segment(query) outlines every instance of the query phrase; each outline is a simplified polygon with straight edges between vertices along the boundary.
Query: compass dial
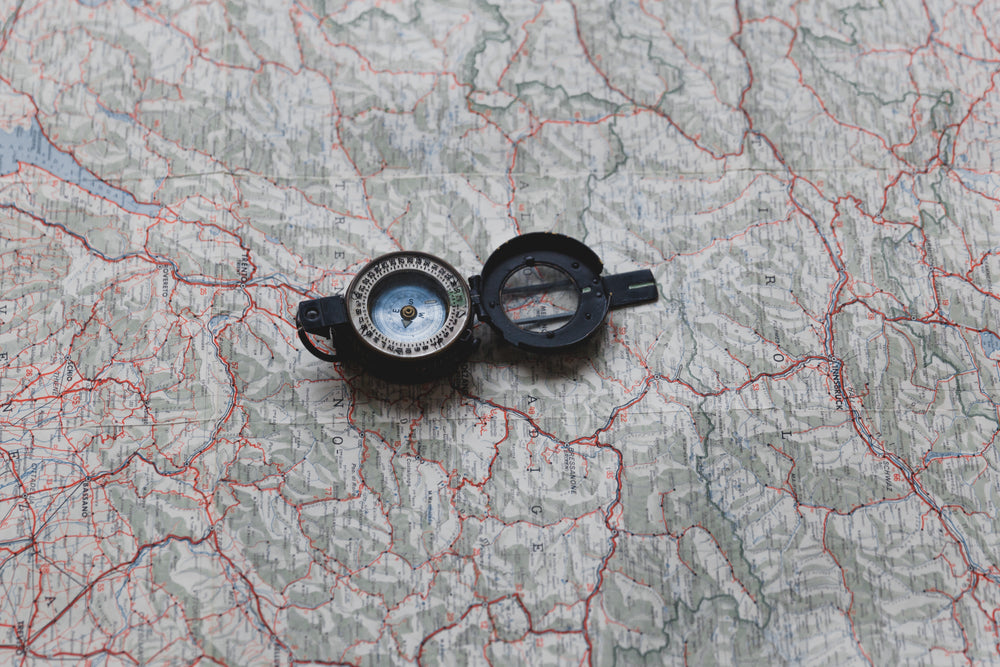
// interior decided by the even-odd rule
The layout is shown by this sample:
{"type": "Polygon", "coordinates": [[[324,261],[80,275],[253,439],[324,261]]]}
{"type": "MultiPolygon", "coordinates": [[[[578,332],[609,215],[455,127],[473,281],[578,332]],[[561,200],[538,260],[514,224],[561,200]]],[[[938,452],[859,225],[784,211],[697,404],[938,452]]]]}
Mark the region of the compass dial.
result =
{"type": "Polygon", "coordinates": [[[450,265],[430,255],[417,252],[397,252],[377,258],[363,268],[351,284],[346,295],[350,322],[363,343],[380,353],[392,357],[413,359],[430,356],[445,350],[459,338],[472,322],[471,300],[468,287],[464,280],[450,265]]]}
{"type": "Polygon", "coordinates": [[[390,279],[384,279],[375,286],[369,299],[370,316],[377,330],[389,338],[402,342],[415,342],[427,339],[444,325],[447,317],[447,295],[440,283],[424,273],[407,270],[393,275],[390,279]]]}

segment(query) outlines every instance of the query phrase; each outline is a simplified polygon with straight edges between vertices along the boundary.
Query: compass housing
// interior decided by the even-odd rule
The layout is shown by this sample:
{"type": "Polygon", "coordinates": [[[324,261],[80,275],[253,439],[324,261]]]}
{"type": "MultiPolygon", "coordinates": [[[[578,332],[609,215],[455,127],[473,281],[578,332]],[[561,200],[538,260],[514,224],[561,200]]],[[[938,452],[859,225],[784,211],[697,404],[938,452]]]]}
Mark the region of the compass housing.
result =
{"type": "Polygon", "coordinates": [[[300,338],[308,351],[325,361],[354,363],[380,378],[399,383],[413,383],[433,379],[449,373],[479,344],[472,334],[474,315],[468,284],[452,266],[437,257],[422,252],[404,251],[380,256],[368,263],[353,279],[344,295],[303,301],[299,306],[296,318],[300,338]],[[309,336],[329,338],[335,350],[332,354],[319,348],[309,336]]]}
{"type": "Polygon", "coordinates": [[[472,324],[473,312],[469,286],[457,271],[444,261],[426,253],[405,251],[384,255],[372,261],[358,273],[347,289],[346,298],[349,319],[361,342],[374,353],[401,360],[431,357],[450,348],[472,324]]]}
{"type": "Polygon", "coordinates": [[[538,352],[553,352],[567,349],[589,339],[602,324],[609,309],[658,299],[658,292],[651,271],[643,270],[602,277],[603,266],[597,255],[583,243],[558,233],[533,233],[517,237],[500,246],[486,261],[482,273],[465,281],[450,264],[430,254],[406,250],[377,257],[360,269],[344,294],[301,302],[296,317],[299,336],[308,351],[325,361],[357,363],[375,375],[394,382],[411,383],[433,379],[450,373],[479,345],[472,332],[475,317],[489,324],[505,341],[520,348],[538,352]],[[322,351],[312,340],[311,336],[331,339],[335,352],[322,351]]]}

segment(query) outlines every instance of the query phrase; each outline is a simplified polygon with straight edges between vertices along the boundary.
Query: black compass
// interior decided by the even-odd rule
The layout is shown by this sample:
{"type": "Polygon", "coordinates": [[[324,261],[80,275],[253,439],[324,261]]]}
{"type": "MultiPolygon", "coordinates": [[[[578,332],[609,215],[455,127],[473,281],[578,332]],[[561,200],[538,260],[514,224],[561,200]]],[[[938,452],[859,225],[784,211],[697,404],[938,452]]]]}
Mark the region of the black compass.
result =
{"type": "Polygon", "coordinates": [[[471,331],[477,317],[491,326],[509,343],[530,351],[559,351],[588,339],[603,322],[609,309],[656,300],[659,295],[651,271],[643,270],[602,277],[603,264],[594,252],[580,241],[554,233],[533,233],[517,237],[500,246],[486,261],[482,273],[466,281],[450,264],[423,252],[402,251],[383,255],[366,264],[350,284],[345,294],[300,302],[296,319],[300,340],[312,354],[326,361],[355,363],[385,380],[408,383],[432,379],[449,373],[471,353],[478,343],[471,331]],[[325,352],[313,342],[311,335],[329,339],[335,352],[325,352]]]}

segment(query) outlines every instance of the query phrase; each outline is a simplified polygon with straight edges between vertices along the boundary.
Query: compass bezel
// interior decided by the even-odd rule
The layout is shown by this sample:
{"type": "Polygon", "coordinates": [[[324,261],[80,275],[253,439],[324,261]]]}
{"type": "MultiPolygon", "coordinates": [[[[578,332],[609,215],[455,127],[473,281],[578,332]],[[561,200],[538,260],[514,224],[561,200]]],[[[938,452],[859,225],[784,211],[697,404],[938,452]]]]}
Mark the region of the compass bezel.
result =
{"type": "Polygon", "coordinates": [[[349,285],[345,296],[349,321],[362,345],[383,356],[398,360],[420,360],[447,352],[471,326],[474,314],[469,286],[461,275],[448,263],[432,255],[416,251],[399,251],[377,257],[362,268],[349,285]],[[413,341],[393,340],[377,327],[371,315],[372,297],[378,293],[385,280],[404,279],[408,273],[422,274],[441,285],[443,291],[447,296],[445,322],[429,337],[413,341]]]}

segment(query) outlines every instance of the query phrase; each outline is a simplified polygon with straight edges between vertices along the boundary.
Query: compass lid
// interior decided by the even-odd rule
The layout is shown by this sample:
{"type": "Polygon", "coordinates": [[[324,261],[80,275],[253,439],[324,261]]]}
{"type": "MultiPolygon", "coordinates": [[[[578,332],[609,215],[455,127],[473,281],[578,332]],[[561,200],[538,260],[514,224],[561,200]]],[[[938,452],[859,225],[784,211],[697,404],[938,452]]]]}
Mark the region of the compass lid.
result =
{"type": "Polygon", "coordinates": [[[603,263],[590,248],[578,240],[557,233],[539,232],[516,237],[500,246],[487,260],[480,276],[473,276],[469,281],[477,314],[508,342],[521,348],[536,351],[558,351],[584,341],[600,327],[609,309],[636,303],[655,301],[658,295],[652,272],[644,270],[602,277],[603,263]]]}

